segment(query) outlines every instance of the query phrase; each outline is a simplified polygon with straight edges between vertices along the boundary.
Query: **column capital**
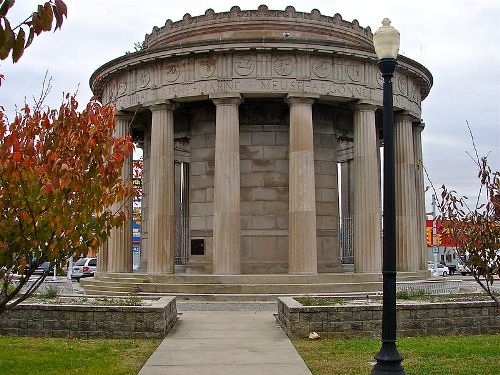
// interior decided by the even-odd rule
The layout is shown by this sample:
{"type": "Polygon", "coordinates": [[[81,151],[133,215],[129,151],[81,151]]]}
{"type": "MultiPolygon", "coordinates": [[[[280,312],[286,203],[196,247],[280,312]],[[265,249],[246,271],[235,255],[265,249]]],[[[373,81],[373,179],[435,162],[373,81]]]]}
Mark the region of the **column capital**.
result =
{"type": "Polygon", "coordinates": [[[150,110],[151,110],[151,112],[164,110],[168,111],[172,111],[177,108],[177,104],[169,100],[165,100],[161,101],[155,102],[148,103],[148,104],[144,106],[150,110]]]}
{"type": "Polygon", "coordinates": [[[394,113],[394,117],[395,121],[406,121],[412,123],[420,121],[421,120],[417,118],[413,115],[409,113],[411,112],[405,111],[399,111],[401,112],[396,112],[394,113]]]}
{"type": "Polygon", "coordinates": [[[209,95],[209,99],[216,105],[233,105],[237,106],[243,102],[243,99],[240,93],[214,93],[209,95]]]}
{"type": "Polygon", "coordinates": [[[425,123],[421,121],[416,121],[418,122],[414,122],[414,128],[419,131],[421,132],[423,131],[425,127],[425,123]]]}
{"type": "Polygon", "coordinates": [[[133,113],[121,111],[117,111],[114,116],[115,122],[115,127],[113,133],[115,137],[121,137],[131,135],[131,131],[132,123],[136,115],[133,113]]]}
{"type": "Polygon", "coordinates": [[[308,94],[292,93],[293,94],[288,94],[285,100],[286,103],[290,105],[302,104],[303,105],[312,105],[319,97],[319,95],[312,94],[308,94]]]}
{"type": "Polygon", "coordinates": [[[116,120],[125,121],[129,122],[130,123],[132,122],[135,116],[135,113],[126,112],[122,111],[117,111],[114,116],[116,120]]]}
{"type": "Polygon", "coordinates": [[[361,100],[356,103],[350,105],[351,110],[364,111],[376,111],[380,106],[371,101],[361,100]]]}

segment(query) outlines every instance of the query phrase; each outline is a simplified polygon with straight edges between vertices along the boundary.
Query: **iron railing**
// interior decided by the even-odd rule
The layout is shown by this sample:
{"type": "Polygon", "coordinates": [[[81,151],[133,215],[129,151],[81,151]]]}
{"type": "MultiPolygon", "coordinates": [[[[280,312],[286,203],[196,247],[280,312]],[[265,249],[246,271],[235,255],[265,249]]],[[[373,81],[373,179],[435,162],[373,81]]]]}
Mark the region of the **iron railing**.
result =
{"type": "Polygon", "coordinates": [[[341,264],[354,264],[354,255],[353,232],[353,220],[351,216],[349,216],[340,218],[340,226],[339,241],[341,264]]]}
{"type": "Polygon", "coordinates": [[[189,230],[189,218],[185,218],[180,216],[175,219],[175,265],[184,265],[188,263],[190,252],[190,244],[189,237],[190,239],[189,230]]]}

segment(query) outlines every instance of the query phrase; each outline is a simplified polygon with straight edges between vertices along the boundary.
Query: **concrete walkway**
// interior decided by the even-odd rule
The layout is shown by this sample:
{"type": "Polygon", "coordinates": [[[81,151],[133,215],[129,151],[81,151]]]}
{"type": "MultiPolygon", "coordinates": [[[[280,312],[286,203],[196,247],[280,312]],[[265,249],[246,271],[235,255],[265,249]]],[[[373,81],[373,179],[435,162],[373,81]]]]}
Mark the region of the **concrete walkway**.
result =
{"type": "Polygon", "coordinates": [[[170,332],[140,371],[138,375],[158,375],[162,374],[173,375],[216,375],[227,374],[250,375],[310,375],[311,373],[281,328],[277,327],[274,317],[270,312],[194,312],[189,311],[182,314],[174,329],[170,332]]]}

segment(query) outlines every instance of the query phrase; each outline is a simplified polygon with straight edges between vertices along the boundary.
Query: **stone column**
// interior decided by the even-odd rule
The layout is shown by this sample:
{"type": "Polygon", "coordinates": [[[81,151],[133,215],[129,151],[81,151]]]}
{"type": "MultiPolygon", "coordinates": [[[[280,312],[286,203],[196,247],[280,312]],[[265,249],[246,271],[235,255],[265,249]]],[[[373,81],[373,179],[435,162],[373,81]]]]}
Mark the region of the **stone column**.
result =
{"type": "Polygon", "coordinates": [[[315,179],[312,110],[314,99],[309,97],[297,97],[289,95],[287,101],[290,107],[290,129],[289,134],[290,138],[289,155],[289,274],[317,274],[317,249],[316,226],[315,179]]]}
{"type": "Polygon", "coordinates": [[[141,201],[141,232],[140,255],[140,266],[139,268],[141,272],[147,272],[149,241],[149,198],[150,176],[150,165],[151,143],[151,124],[144,125],[143,155],[143,165],[142,188],[145,193],[141,201]]]}
{"type": "Polygon", "coordinates": [[[396,261],[397,271],[403,271],[416,272],[419,268],[419,262],[418,233],[416,213],[415,170],[415,159],[413,145],[413,136],[412,125],[413,117],[405,113],[396,116],[395,121],[395,129],[396,189],[396,246],[397,252],[396,261]]]}
{"type": "Polygon", "coordinates": [[[354,107],[354,174],[354,211],[353,224],[355,272],[382,272],[382,259],[380,235],[380,188],[378,158],[379,151],[378,144],[378,138],[375,123],[375,114],[376,106],[368,104],[359,104],[354,107]]]}
{"type": "Polygon", "coordinates": [[[173,104],[169,102],[149,107],[152,113],[150,163],[149,192],[149,224],[148,265],[147,269],[150,274],[170,274],[175,272],[174,262],[175,252],[174,190],[174,129],[173,104]]]}
{"type": "Polygon", "coordinates": [[[425,126],[423,122],[416,122],[413,127],[413,143],[415,162],[415,180],[416,202],[417,234],[417,240],[419,256],[419,270],[427,270],[427,260],[426,228],[425,194],[424,183],[423,158],[422,149],[421,133],[425,126]]]}
{"type": "MultiPolygon", "coordinates": [[[[111,208],[113,213],[121,210],[125,211],[127,218],[123,225],[118,228],[113,228],[107,241],[107,272],[133,272],[132,234],[132,199],[127,199],[114,204],[111,208]]],[[[116,137],[122,137],[130,135],[130,124],[132,117],[123,113],[115,114],[116,124],[114,135],[116,137]]],[[[126,183],[131,182],[132,176],[132,155],[124,161],[121,179],[126,183]]],[[[101,250],[105,251],[106,246],[102,246],[101,250]]],[[[105,261],[105,255],[102,260],[105,261]]]]}
{"type": "Polygon", "coordinates": [[[241,102],[241,98],[239,94],[225,95],[210,96],[216,106],[215,164],[214,179],[214,207],[213,230],[213,274],[241,274],[241,264],[240,211],[240,169],[239,136],[239,114],[238,107],[241,102]]]}
{"type": "Polygon", "coordinates": [[[106,272],[108,269],[108,241],[106,240],[99,248],[97,255],[97,270],[99,271],[106,272]]]}

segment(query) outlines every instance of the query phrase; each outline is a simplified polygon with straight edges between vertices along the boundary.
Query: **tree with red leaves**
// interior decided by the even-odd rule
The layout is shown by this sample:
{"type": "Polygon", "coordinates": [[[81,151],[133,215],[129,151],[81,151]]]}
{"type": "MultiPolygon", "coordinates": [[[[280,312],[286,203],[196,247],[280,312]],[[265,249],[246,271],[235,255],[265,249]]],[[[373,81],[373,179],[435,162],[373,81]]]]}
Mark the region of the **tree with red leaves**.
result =
{"type": "Polygon", "coordinates": [[[43,32],[51,31],[55,19],[55,26],[54,31],[61,28],[64,17],[67,17],[67,5],[61,0],[56,0],[48,1],[42,5],[38,5],[37,10],[17,26],[13,27],[7,17],[9,10],[15,5],[15,0],[0,0],[0,60],[4,60],[11,54],[14,63],[18,61],[23,54],[25,49],[33,42],[35,35],[39,35],[43,32]]]}
{"type": "Polygon", "coordinates": [[[458,254],[469,269],[473,277],[481,287],[495,302],[500,309],[498,294],[492,287],[495,280],[499,283],[500,271],[500,171],[492,171],[485,156],[480,158],[475,144],[473,134],[468,123],[467,124],[475,153],[474,157],[469,155],[476,165],[478,170],[477,176],[480,183],[479,193],[473,205],[468,204],[467,197],[457,195],[456,191],[448,189],[444,184],[441,189],[441,199],[438,205],[440,213],[438,219],[442,221],[443,230],[454,243],[458,254]],[[480,199],[483,192],[486,199],[480,199]]]}
{"type": "MultiPolygon", "coordinates": [[[[10,123],[0,106],[0,313],[18,304],[33,294],[43,281],[51,268],[76,253],[86,253],[99,247],[107,238],[112,228],[122,225],[129,214],[127,208],[121,209],[120,204],[134,194],[131,181],[122,181],[121,173],[125,160],[131,156],[134,147],[130,137],[114,138],[115,110],[112,106],[103,106],[93,98],[80,113],[76,98],[67,94],[58,110],[43,109],[40,101],[32,107],[26,104],[10,123]],[[31,278],[36,268],[44,262],[49,262],[50,266],[38,279],[31,278]],[[118,209],[112,213],[111,207],[118,209]]],[[[62,0],[48,1],[16,28],[11,28],[6,14],[14,4],[13,0],[0,0],[0,59],[4,60],[11,54],[14,62],[20,58],[24,50],[38,33],[51,30],[54,18],[58,29],[62,24],[63,18],[67,13],[66,6],[62,0]],[[24,28],[29,35],[26,41],[24,28]]]]}
{"type": "MultiPolygon", "coordinates": [[[[112,228],[124,224],[125,211],[112,212],[106,209],[132,195],[131,181],[121,181],[121,172],[125,159],[130,157],[134,147],[129,137],[117,138],[113,136],[115,124],[113,107],[104,107],[95,100],[91,101],[81,113],[77,110],[78,104],[74,97],[67,96],[59,110],[32,111],[27,105],[8,127],[4,115],[0,111],[0,268],[0,276],[3,281],[0,294],[0,313],[20,291],[38,266],[44,262],[50,262],[51,267],[76,253],[86,253],[90,249],[95,249],[104,242],[112,228]],[[24,269],[27,263],[32,262],[26,274],[22,274],[14,289],[10,286],[15,271],[24,269]]],[[[41,277],[31,284],[26,292],[12,304],[17,304],[32,294],[45,278],[41,277]]]]}

